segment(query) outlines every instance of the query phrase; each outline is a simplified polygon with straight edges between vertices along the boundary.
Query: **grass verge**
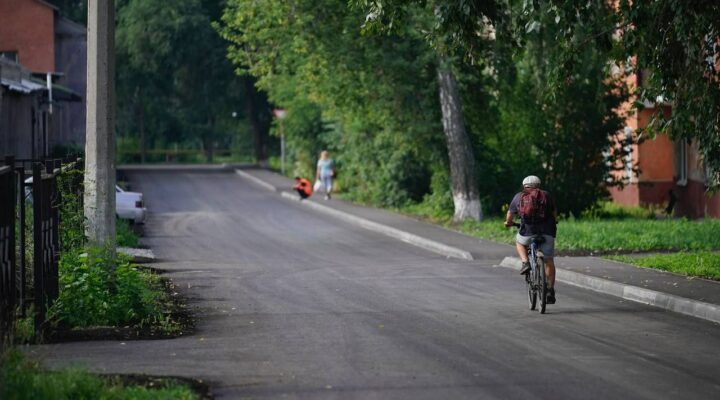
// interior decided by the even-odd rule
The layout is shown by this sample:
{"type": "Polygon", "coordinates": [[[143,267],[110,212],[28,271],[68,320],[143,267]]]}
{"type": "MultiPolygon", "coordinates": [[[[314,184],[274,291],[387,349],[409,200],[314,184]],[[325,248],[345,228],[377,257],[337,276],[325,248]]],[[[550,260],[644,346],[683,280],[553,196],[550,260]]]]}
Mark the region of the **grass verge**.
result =
{"type": "MultiPolygon", "coordinates": [[[[567,254],[600,253],[624,253],[658,251],[709,251],[720,250],[720,241],[714,239],[720,236],[720,220],[709,220],[691,221],[683,219],[674,220],[660,220],[627,218],[620,220],[596,220],[592,219],[574,220],[563,220],[558,223],[558,239],[556,243],[556,249],[567,254]]],[[[504,228],[502,219],[496,218],[478,222],[468,221],[451,227],[481,238],[509,244],[513,244],[516,230],[510,231],[504,228]]],[[[445,224],[450,224],[446,219],[445,224]]]]}
{"type": "Polygon", "coordinates": [[[104,378],[76,368],[57,371],[44,371],[37,362],[26,360],[18,350],[10,350],[3,357],[0,369],[0,398],[11,400],[58,399],[111,399],[115,400],[130,399],[136,400],[153,399],[165,399],[192,400],[201,398],[191,388],[173,379],[157,380],[152,381],[152,388],[141,385],[125,385],[120,377],[110,378],[104,378]]]}
{"type": "Polygon", "coordinates": [[[698,277],[720,281],[720,254],[709,252],[692,252],[690,253],[683,252],[674,254],[663,254],[644,257],[634,257],[618,255],[605,257],[613,260],[648,268],[652,268],[694,277],[698,277]]]}
{"type": "MultiPolygon", "coordinates": [[[[583,215],[582,219],[564,219],[559,222],[556,249],[561,253],[574,255],[595,253],[604,254],[617,254],[637,252],[686,251],[711,251],[720,250],[720,241],[715,238],[720,237],[720,220],[709,219],[694,221],[683,219],[659,219],[657,210],[650,210],[638,207],[626,207],[607,202],[603,202],[583,215]]],[[[502,217],[487,218],[481,222],[467,221],[461,224],[453,224],[451,210],[430,201],[409,205],[398,211],[481,238],[508,244],[514,244],[516,231],[504,229],[502,217]]]]}

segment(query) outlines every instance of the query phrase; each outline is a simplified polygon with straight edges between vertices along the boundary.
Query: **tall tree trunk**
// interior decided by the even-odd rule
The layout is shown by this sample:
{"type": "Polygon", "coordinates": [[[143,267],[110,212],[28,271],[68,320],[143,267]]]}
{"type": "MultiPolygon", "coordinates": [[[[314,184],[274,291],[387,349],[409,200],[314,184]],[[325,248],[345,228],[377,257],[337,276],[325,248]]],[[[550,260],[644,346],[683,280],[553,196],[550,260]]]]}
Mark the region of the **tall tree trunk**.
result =
{"type": "Polygon", "coordinates": [[[247,77],[245,78],[247,114],[252,128],[254,136],[256,162],[262,166],[267,166],[266,141],[266,137],[267,133],[264,128],[258,114],[257,98],[258,94],[254,84],[254,79],[247,77]]]}
{"type": "Polygon", "coordinates": [[[439,83],[439,93],[442,112],[442,122],[447,141],[454,205],[454,221],[461,221],[467,219],[481,220],[482,216],[478,187],[476,165],[471,143],[465,127],[459,93],[455,77],[447,60],[441,57],[437,71],[439,83]]]}

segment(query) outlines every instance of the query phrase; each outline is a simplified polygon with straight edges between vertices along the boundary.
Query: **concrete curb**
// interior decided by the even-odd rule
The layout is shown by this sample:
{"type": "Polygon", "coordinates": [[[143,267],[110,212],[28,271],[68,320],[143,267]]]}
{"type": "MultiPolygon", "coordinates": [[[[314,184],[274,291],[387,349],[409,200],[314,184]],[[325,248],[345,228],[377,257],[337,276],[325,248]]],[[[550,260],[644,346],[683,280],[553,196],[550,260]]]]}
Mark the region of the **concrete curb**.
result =
{"type": "MultiPolygon", "coordinates": [[[[715,322],[720,324],[720,306],[713,304],[685,298],[640,287],[620,283],[562,269],[556,267],[556,280],[575,286],[618,297],[628,300],[661,308],[667,310],[715,322]]],[[[505,257],[499,266],[518,270],[521,266],[520,258],[515,257],[505,257]]]]}
{"type": "Polygon", "coordinates": [[[274,186],[256,177],[241,170],[237,169],[235,169],[235,173],[240,176],[253,182],[256,184],[261,186],[271,191],[276,192],[279,190],[274,186]]]}
{"type": "Polygon", "coordinates": [[[281,196],[292,200],[299,201],[303,204],[309,207],[337,218],[361,227],[402,241],[445,256],[451,258],[456,258],[468,260],[473,260],[473,256],[469,252],[434,241],[391,227],[372,221],[311,201],[301,201],[297,195],[289,192],[281,192],[281,196]]]}
{"type": "Polygon", "coordinates": [[[211,173],[216,172],[223,173],[230,172],[236,167],[224,163],[222,164],[126,164],[117,166],[116,168],[118,172],[136,172],[140,171],[147,172],[172,172],[195,173],[211,173]]]}
{"type": "Polygon", "coordinates": [[[151,249],[130,248],[126,247],[117,247],[116,252],[128,255],[132,257],[132,262],[145,264],[146,263],[152,263],[156,261],[156,257],[151,249]]]}

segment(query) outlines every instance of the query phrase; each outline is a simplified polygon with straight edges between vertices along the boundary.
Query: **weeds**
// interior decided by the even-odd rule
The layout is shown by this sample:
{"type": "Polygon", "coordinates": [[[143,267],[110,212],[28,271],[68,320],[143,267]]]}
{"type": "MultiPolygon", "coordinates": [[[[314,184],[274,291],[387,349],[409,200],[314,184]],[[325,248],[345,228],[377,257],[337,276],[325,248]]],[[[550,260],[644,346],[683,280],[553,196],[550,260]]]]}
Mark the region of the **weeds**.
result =
{"type": "Polygon", "coordinates": [[[158,326],[163,332],[168,334],[176,332],[180,328],[169,318],[167,310],[170,300],[165,292],[160,279],[156,274],[140,269],[130,263],[128,256],[116,255],[111,249],[89,248],[85,253],[77,250],[64,253],[60,261],[60,296],[48,313],[55,324],[62,327],[121,326],[132,325],[141,326],[158,326]]]}
{"type": "Polygon", "coordinates": [[[134,232],[131,225],[129,221],[122,219],[116,219],[116,241],[118,246],[124,247],[137,248],[139,245],[139,239],[138,235],[134,232]]]}
{"type": "Polygon", "coordinates": [[[0,371],[0,398],[11,400],[64,399],[111,399],[116,400],[131,399],[135,400],[154,399],[170,399],[189,400],[198,398],[197,394],[187,387],[171,379],[164,381],[159,387],[151,389],[142,386],[132,385],[127,386],[118,380],[99,377],[77,368],[66,369],[58,371],[43,371],[37,362],[26,360],[18,350],[10,350],[3,356],[0,371]]]}

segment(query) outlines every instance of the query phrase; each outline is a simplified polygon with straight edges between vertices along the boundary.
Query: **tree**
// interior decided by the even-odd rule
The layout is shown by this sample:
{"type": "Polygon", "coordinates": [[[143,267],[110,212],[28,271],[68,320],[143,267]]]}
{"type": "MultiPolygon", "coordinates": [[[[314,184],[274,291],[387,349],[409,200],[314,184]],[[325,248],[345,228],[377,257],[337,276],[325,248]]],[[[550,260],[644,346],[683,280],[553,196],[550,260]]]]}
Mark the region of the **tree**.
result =
{"type": "Polygon", "coordinates": [[[367,10],[365,32],[396,32],[404,25],[417,25],[418,29],[427,32],[426,39],[436,50],[438,55],[437,72],[443,128],[447,143],[454,208],[454,221],[461,221],[467,219],[481,220],[482,211],[478,187],[477,170],[472,143],[465,128],[462,103],[450,59],[456,52],[459,38],[453,30],[453,18],[459,17],[476,21],[478,30],[463,38],[473,49],[473,56],[483,57],[487,47],[488,35],[476,34],[487,30],[496,11],[492,2],[464,2],[461,11],[443,1],[434,2],[392,1],[387,2],[383,1],[355,1],[367,10]]]}
{"type": "Polygon", "coordinates": [[[241,71],[257,78],[257,88],[266,92],[274,105],[289,110],[283,124],[290,155],[295,163],[294,172],[300,175],[314,174],[314,163],[320,150],[328,148],[340,167],[339,183],[353,199],[382,205],[401,206],[409,201],[420,200],[429,188],[429,160],[440,160],[442,155],[434,137],[440,125],[435,64],[436,58],[420,37],[394,35],[381,37],[365,38],[360,35],[358,24],[361,13],[335,1],[291,1],[268,0],[255,2],[229,1],[219,29],[230,44],[229,55],[241,71]]]}
{"type": "Polygon", "coordinates": [[[247,119],[260,125],[255,131],[256,136],[268,136],[269,108],[258,93],[247,92],[243,81],[234,75],[233,67],[224,52],[224,43],[211,24],[212,20],[219,18],[222,8],[217,2],[209,0],[181,0],[170,2],[155,0],[128,0],[119,10],[117,31],[118,63],[119,124],[124,132],[139,132],[141,153],[141,159],[145,159],[145,149],[151,145],[147,142],[172,143],[185,142],[203,148],[208,161],[212,161],[219,141],[229,146],[233,123],[232,115],[243,108],[243,104],[251,102],[256,105],[247,119]]]}
{"type": "MultiPolygon", "coordinates": [[[[646,71],[643,87],[638,89],[636,107],[641,108],[644,100],[655,102],[660,98],[673,105],[673,112],[669,119],[661,113],[655,114],[644,134],[668,133],[671,137],[697,141],[706,167],[716,178],[710,182],[717,187],[720,182],[720,70],[718,63],[720,32],[720,3],[713,1],[662,0],[609,2],[602,0],[577,2],[560,0],[500,1],[469,2],[464,0],[447,0],[439,10],[438,30],[452,37],[452,43],[472,61],[478,48],[478,32],[482,32],[482,21],[487,17],[493,24],[498,34],[509,33],[505,42],[520,47],[532,33],[543,27],[553,26],[553,45],[562,55],[551,67],[553,71],[548,76],[547,90],[554,93],[562,89],[562,78],[571,73],[579,54],[589,45],[608,38],[614,49],[607,57],[634,73],[646,71]],[[480,7],[496,12],[481,12],[480,7]],[[613,7],[611,12],[596,12],[613,7]],[[628,63],[629,58],[637,61],[628,63]]],[[[368,9],[368,20],[380,20],[385,25],[401,24],[410,6],[424,4],[426,0],[357,0],[354,2],[368,9]]]]}
{"type": "MultiPolygon", "coordinates": [[[[649,133],[665,132],[678,139],[696,140],[703,157],[703,162],[715,179],[708,180],[716,189],[720,182],[720,61],[720,1],[693,1],[671,0],[634,1],[622,0],[618,14],[618,25],[625,26],[620,44],[622,51],[617,54],[620,61],[636,55],[636,63],[629,65],[635,73],[645,70],[644,83],[638,94],[640,100],[656,101],[661,97],[672,106],[672,115],[668,118],[658,112],[649,126],[649,133]]],[[[636,102],[637,107],[642,107],[641,102],[636,102]]]]}

